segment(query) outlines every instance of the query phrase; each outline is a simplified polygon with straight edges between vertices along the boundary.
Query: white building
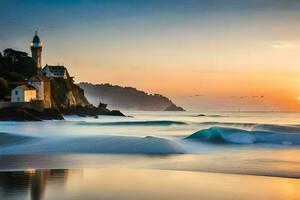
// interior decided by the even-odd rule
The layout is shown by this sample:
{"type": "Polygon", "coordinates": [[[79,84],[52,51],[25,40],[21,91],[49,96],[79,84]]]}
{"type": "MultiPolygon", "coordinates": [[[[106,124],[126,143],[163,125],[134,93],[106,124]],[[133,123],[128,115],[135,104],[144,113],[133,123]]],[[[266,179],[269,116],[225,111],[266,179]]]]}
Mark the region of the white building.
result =
{"type": "Polygon", "coordinates": [[[37,100],[50,100],[51,98],[51,88],[50,81],[47,77],[39,75],[38,76],[34,76],[30,77],[27,83],[35,88],[36,88],[37,92],[37,100]]]}
{"type": "Polygon", "coordinates": [[[63,66],[51,66],[47,65],[43,68],[42,73],[42,74],[49,78],[61,78],[66,79],[67,77],[67,71],[65,67],[63,66]]]}
{"type": "Polygon", "coordinates": [[[30,85],[21,85],[15,88],[11,91],[11,102],[29,102],[35,100],[36,100],[37,96],[37,92],[36,88],[30,85]]]}

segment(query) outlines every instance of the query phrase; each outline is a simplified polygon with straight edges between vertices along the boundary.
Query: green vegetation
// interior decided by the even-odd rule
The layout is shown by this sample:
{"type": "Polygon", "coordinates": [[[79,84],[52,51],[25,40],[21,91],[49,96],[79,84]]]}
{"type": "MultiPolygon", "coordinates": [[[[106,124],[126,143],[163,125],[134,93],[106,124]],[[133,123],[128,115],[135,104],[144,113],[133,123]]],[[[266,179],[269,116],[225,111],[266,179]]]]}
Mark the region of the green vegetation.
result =
{"type": "Polygon", "coordinates": [[[0,99],[3,100],[6,96],[8,92],[9,88],[8,89],[8,84],[6,80],[0,77],[0,99]]]}
{"type": "Polygon", "coordinates": [[[36,73],[37,69],[35,61],[30,57],[29,57],[27,53],[19,51],[16,51],[12,49],[5,49],[1,55],[0,53],[0,78],[2,79],[0,83],[0,89],[1,89],[0,93],[0,98],[3,99],[4,97],[9,95],[11,89],[12,89],[21,83],[22,83],[28,78],[36,73]]]}

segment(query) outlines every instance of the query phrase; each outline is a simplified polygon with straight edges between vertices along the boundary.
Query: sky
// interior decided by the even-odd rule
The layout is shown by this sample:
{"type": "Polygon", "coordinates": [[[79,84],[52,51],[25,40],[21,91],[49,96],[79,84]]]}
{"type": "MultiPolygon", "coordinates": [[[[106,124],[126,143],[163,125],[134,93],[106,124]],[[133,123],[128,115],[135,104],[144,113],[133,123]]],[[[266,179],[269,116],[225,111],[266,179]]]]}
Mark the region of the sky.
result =
{"type": "Polygon", "coordinates": [[[66,66],[76,82],[107,83],[135,87],[150,93],[159,93],[169,97],[178,104],[190,110],[227,111],[300,111],[300,1],[294,0],[138,0],[0,0],[0,49],[11,48],[29,52],[29,45],[36,29],[43,43],[43,64],[62,64],[66,66]]]}

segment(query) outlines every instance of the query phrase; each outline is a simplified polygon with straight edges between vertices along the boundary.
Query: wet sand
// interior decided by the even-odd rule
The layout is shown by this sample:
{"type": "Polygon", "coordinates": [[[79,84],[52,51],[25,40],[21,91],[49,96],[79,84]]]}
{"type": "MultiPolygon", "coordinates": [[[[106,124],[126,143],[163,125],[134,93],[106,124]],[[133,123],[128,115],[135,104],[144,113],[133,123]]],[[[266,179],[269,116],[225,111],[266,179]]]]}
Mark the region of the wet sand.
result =
{"type": "Polygon", "coordinates": [[[148,200],[152,199],[177,200],[187,199],[192,200],[204,199],[209,200],[264,200],[268,199],[277,200],[295,200],[300,198],[300,180],[298,179],[243,175],[179,171],[139,169],[115,168],[94,168],[72,169],[40,170],[28,169],[24,171],[4,172],[0,172],[0,199],[5,199],[24,200],[28,199],[35,200],[43,199],[48,200],[56,200],[85,199],[94,200],[98,199],[131,200],[148,200]]]}

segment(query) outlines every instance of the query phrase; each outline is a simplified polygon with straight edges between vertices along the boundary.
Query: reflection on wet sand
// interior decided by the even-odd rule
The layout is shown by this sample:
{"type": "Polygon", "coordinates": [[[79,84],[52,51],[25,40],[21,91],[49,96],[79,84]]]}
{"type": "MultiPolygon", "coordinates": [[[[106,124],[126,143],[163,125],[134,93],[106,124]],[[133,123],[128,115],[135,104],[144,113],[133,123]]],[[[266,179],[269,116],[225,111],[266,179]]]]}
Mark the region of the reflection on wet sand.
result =
{"type": "Polygon", "coordinates": [[[47,187],[48,182],[55,182],[57,188],[58,187],[63,188],[67,179],[68,171],[63,169],[51,170],[42,170],[28,169],[24,171],[12,172],[0,172],[0,189],[1,187],[0,197],[3,196],[8,199],[18,199],[29,195],[31,200],[38,200],[42,199],[47,187]]]}
{"type": "Polygon", "coordinates": [[[134,169],[118,168],[113,169],[109,168],[99,168],[97,169],[59,170],[39,170],[29,169],[19,172],[0,172],[0,199],[11,200],[27,200],[77,200],[85,199],[94,200],[103,199],[126,200],[151,200],[155,199],[174,200],[180,200],[184,199],[195,200],[201,199],[212,200],[263,200],[267,199],[278,200],[298,200],[300,195],[300,179],[254,176],[211,173],[181,171],[159,170],[134,169]]]}

